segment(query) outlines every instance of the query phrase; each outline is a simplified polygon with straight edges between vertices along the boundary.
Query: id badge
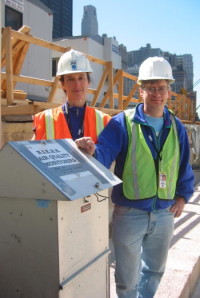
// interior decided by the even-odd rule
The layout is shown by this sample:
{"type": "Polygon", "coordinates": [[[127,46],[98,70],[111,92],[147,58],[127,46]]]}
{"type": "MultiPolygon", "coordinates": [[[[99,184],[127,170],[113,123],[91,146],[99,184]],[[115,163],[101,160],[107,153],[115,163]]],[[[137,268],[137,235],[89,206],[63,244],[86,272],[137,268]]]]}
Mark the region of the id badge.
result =
{"type": "Polygon", "coordinates": [[[167,180],[166,174],[162,173],[160,173],[159,176],[159,187],[163,189],[166,188],[166,178],[167,180]]]}

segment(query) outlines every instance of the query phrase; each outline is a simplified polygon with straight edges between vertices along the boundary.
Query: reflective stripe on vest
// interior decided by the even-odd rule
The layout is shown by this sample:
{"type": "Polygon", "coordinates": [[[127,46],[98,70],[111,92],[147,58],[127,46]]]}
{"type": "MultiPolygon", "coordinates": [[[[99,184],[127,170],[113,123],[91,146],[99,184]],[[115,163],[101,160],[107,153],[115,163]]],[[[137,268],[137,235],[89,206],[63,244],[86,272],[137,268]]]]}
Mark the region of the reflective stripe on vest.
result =
{"type": "Polygon", "coordinates": [[[55,139],[54,128],[54,121],[53,116],[52,109],[49,109],[45,111],[45,116],[46,132],[46,138],[49,139],[55,139]]]}
{"type": "MultiPolygon", "coordinates": [[[[180,158],[180,152],[179,141],[178,137],[177,128],[174,115],[170,113],[170,118],[172,122],[173,130],[175,135],[176,149],[174,153],[174,158],[172,162],[171,173],[172,174],[168,177],[169,181],[169,185],[170,185],[174,184],[174,181],[177,181],[178,177],[179,166],[180,158]]],[[[171,197],[173,200],[175,192],[175,187],[177,186],[174,186],[174,192],[172,193],[173,190],[168,188],[168,191],[167,196],[170,200],[171,197]]]]}
{"type": "Polygon", "coordinates": [[[156,173],[155,163],[151,152],[146,142],[142,132],[141,125],[132,122],[135,110],[133,109],[125,111],[125,113],[129,142],[123,174],[123,190],[126,197],[131,200],[138,199],[144,199],[152,197],[156,195],[162,199],[173,199],[175,194],[176,184],[178,178],[179,162],[179,145],[176,125],[174,116],[170,115],[172,126],[161,152],[162,159],[159,163],[159,173],[166,174],[167,180],[166,188],[160,188],[158,182],[158,175],[156,173]]]}
{"type": "Polygon", "coordinates": [[[95,110],[96,122],[96,133],[98,137],[99,135],[102,131],[104,128],[104,118],[101,112],[97,110],[95,110]]]}
{"type": "MultiPolygon", "coordinates": [[[[46,128],[46,139],[55,139],[54,119],[53,110],[51,109],[49,109],[44,111],[46,128]]],[[[100,136],[99,135],[102,131],[104,128],[104,114],[100,111],[91,109],[93,110],[91,110],[94,114],[95,112],[95,117],[96,121],[95,126],[96,136],[100,136]]],[[[90,125],[91,124],[89,122],[88,125],[90,125]]],[[[89,121],[90,121],[90,119],[86,120],[89,121]]],[[[92,123],[91,123],[92,126],[94,124],[92,123]]],[[[88,107],[87,109],[89,109],[88,107]]],[[[87,111],[88,113],[88,110],[87,111]]]]}

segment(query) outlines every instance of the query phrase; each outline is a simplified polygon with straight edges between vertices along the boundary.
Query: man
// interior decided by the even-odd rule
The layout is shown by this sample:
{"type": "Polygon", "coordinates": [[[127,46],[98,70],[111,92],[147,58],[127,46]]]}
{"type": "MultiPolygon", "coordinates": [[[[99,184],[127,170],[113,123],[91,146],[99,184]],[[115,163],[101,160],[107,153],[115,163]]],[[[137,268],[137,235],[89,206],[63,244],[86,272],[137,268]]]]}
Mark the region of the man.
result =
{"type": "Polygon", "coordinates": [[[59,75],[62,86],[62,88],[66,95],[66,102],[57,108],[46,110],[35,115],[34,116],[34,129],[35,134],[32,140],[51,139],[62,139],[66,138],[77,139],[84,136],[90,136],[96,144],[98,136],[110,119],[110,116],[92,108],[86,105],[86,103],[90,81],[90,74],[92,71],[89,61],[83,53],[74,50],[70,50],[62,55],[58,63],[57,77],[59,75]]]}
{"type": "Polygon", "coordinates": [[[112,200],[115,205],[113,213],[113,239],[116,262],[115,278],[118,297],[123,298],[133,298],[138,297],[149,298],[153,297],[159,284],[165,269],[168,251],[174,228],[174,217],[180,216],[186,203],[193,192],[194,177],[189,161],[190,152],[187,134],[185,129],[178,118],[165,106],[171,94],[170,84],[174,82],[171,66],[165,59],[158,57],[150,57],[142,63],[139,72],[138,84],[140,84],[140,94],[144,102],[137,105],[135,109],[131,109],[114,116],[101,134],[97,146],[88,137],[76,141],[77,145],[96,157],[101,162],[109,168],[112,162],[116,159],[115,173],[123,182],[112,189],[112,200]]]}

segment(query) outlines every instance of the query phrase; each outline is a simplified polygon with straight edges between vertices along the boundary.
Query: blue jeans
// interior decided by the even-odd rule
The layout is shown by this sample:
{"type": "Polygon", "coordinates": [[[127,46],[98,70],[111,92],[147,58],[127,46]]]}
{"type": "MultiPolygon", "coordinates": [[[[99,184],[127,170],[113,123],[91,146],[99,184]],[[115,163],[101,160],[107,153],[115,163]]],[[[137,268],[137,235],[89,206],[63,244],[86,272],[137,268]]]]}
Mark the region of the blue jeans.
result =
{"type": "Polygon", "coordinates": [[[149,212],[137,209],[125,207],[115,206],[113,213],[113,228],[112,228],[114,248],[116,261],[115,278],[117,295],[121,298],[149,298],[153,297],[159,284],[165,269],[168,251],[174,228],[174,218],[172,213],[168,209],[158,210],[153,212],[149,212]]]}

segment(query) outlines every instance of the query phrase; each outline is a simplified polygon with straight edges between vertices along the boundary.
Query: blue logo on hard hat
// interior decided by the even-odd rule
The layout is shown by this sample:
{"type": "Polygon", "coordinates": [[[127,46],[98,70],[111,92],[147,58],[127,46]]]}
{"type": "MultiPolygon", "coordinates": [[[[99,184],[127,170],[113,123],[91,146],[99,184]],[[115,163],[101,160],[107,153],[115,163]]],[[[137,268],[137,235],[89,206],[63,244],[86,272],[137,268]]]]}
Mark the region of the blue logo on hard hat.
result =
{"type": "Polygon", "coordinates": [[[77,62],[78,61],[75,60],[71,61],[71,66],[72,70],[76,70],[77,68],[77,62]]]}

